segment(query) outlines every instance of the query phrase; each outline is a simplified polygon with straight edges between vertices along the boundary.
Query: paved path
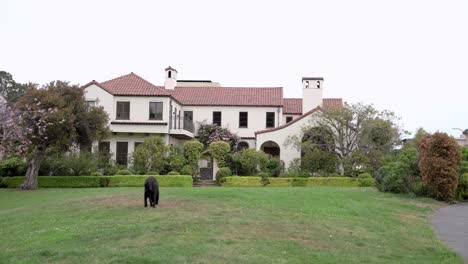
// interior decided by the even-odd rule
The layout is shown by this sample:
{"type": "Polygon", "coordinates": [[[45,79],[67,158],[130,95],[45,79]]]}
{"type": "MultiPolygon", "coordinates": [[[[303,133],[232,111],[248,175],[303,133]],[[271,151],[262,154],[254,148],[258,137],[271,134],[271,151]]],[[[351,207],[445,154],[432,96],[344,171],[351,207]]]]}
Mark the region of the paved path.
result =
{"type": "Polygon", "coordinates": [[[438,210],[430,219],[431,222],[436,232],[442,240],[446,242],[446,244],[463,257],[466,263],[468,263],[468,203],[463,203],[465,204],[460,204],[444,207],[438,210]]]}

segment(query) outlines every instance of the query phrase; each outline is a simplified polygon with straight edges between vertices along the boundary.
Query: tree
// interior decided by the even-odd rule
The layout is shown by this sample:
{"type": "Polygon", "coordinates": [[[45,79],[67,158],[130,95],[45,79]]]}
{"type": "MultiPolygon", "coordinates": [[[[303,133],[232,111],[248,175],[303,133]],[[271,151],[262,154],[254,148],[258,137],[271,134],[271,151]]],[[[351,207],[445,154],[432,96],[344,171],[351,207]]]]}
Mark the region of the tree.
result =
{"type": "Polygon", "coordinates": [[[201,156],[201,152],[202,152],[204,147],[203,144],[196,140],[191,140],[193,141],[188,141],[184,143],[184,154],[187,161],[187,164],[191,167],[192,173],[191,173],[193,177],[197,177],[199,173],[198,168],[198,160],[199,162],[201,156]]]}
{"type": "Polygon", "coordinates": [[[335,150],[335,146],[333,138],[332,131],[328,128],[322,126],[320,127],[310,127],[304,130],[301,146],[301,166],[302,172],[311,176],[318,174],[319,175],[324,175],[336,173],[337,165],[337,158],[334,152],[335,150]]]}
{"type": "Polygon", "coordinates": [[[2,97],[0,95],[0,159],[2,159],[4,155],[15,154],[24,154],[29,143],[26,137],[25,131],[19,126],[20,119],[20,115],[18,111],[9,103],[2,97]]]}
{"type": "Polygon", "coordinates": [[[10,73],[4,71],[0,71],[0,96],[2,96],[9,102],[15,102],[25,93],[28,88],[32,87],[36,86],[32,84],[31,83],[27,84],[24,84],[16,83],[10,73]]]}
{"type": "Polygon", "coordinates": [[[199,140],[204,146],[206,148],[213,142],[218,141],[222,141],[226,142],[230,144],[231,149],[235,149],[239,141],[239,137],[231,132],[227,128],[223,128],[217,125],[204,123],[203,122],[199,124],[198,134],[199,140]]]}
{"type": "Polygon", "coordinates": [[[457,187],[458,181],[459,168],[461,160],[461,149],[456,140],[445,133],[438,133],[424,137],[419,146],[419,167],[422,178],[429,190],[429,194],[435,198],[441,200],[452,201],[455,196],[455,191],[457,187]]]}
{"type": "Polygon", "coordinates": [[[38,189],[37,178],[39,169],[49,147],[53,147],[65,151],[69,150],[70,146],[100,139],[100,136],[107,134],[108,128],[107,126],[108,118],[102,107],[98,107],[88,108],[85,101],[84,92],[81,88],[76,85],[70,85],[66,82],[60,81],[55,81],[45,85],[40,89],[30,89],[16,102],[16,108],[21,112],[20,121],[20,125],[26,134],[26,138],[29,144],[28,152],[30,153],[25,181],[19,188],[24,190],[31,189],[38,189]]]}
{"type": "Polygon", "coordinates": [[[144,174],[151,171],[159,173],[163,170],[166,163],[166,159],[168,148],[160,136],[152,136],[146,138],[143,143],[136,148],[133,153],[133,166],[135,170],[139,173],[144,174]]]}
{"type": "MultiPolygon", "coordinates": [[[[357,173],[361,170],[374,170],[380,166],[380,163],[385,154],[390,151],[401,142],[400,138],[403,131],[397,124],[398,119],[393,112],[387,111],[378,111],[371,105],[367,105],[360,103],[355,104],[345,104],[342,109],[329,108],[323,110],[319,118],[315,119],[312,126],[317,127],[321,127],[324,129],[318,131],[332,130],[333,145],[332,148],[338,160],[340,174],[352,175],[357,173]],[[372,159],[366,158],[367,157],[372,157],[372,159]]],[[[311,126],[304,128],[300,135],[294,135],[289,137],[289,144],[293,144],[300,148],[302,144],[301,140],[304,134],[311,126]]]]}
{"type": "Polygon", "coordinates": [[[249,175],[255,175],[257,171],[257,168],[259,168],[263,171],[267,171],[267,167],[269,162],[268,156],[262,151],[257,151],[253,149],[245,149],[241,151],[234,154],[232,158],[234,162],[240,164],[244,174],[249,175]]]}

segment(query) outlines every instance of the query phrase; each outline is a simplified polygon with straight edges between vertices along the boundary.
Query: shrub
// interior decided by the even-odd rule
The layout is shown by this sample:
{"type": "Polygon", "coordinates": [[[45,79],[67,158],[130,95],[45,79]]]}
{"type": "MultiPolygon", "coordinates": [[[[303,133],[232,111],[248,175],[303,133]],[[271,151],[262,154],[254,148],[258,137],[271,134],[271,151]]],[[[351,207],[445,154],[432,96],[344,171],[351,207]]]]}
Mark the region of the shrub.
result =
{"type": "Polygon", "coordinates": [[[151,175],[149,176],[154,175],[152,176],[157,175],[160,173],[153,171],[149,171],[144,174],[146,175],[151,175]]]}
{"type": "MultiPolygon", "coordinates": [[[[103,187],[143,187],[147,176],[137,175],[130,175],[126,176],[42,176],[38,177],[39,187],[46,188],[80,188],[103,187]]],[[[192,187],[192,178],[189,176],[183,176],[179,175],[173,176],[165,176],[155,175],[159,183],[160,187],[192,187]]],[[[24,177],[9,177],[3,178],[2,183],[9,188],[16,188],[24,182],[24,177]]]]}
{"type": "Polygon", "coordinates": [[[362,173],[358,175],[358,178],[372,178],[372,176],[368,173],[362,173]]]}
{"type": "Polygon", "coordinates": [[[269,174],[265,172],[261,172],[256,175],[260,177],[261,177],[261,182],[263,186],[265,186],[269,184],[270,184],[269,175],[269,174]]]}
{"type": "Polygon", "coordinates": [[[452,201],[455,197],[455,193],[458,183],[458,173],[461,160],[461,150],[456,141],[445,133],[434,133],[433,135],[427,136],[420,142],[419,149],[419,167],[422,178],[428,189],[430,195],[437,199],[441,200],[452,201]]]}
{"type": "Polygon", "coordinates": [[[103,176],[103,173],[102,173],[98,171],[94,172],[93,172],[89,175],[94,176],[103,176]]]}
{"type": "Polygon", "coordinates": [[[0,177],[5,176],[12,176],[25,175],[27,169],[27,165],[23,158],[18,157],[14,156],[11,156],[11,157],[0,160],[0,177]]]}
{"type": "Polygon", "coordinates": [[[190,141],[188,141],[184,143],[184,154],[187,161],[187,163],[190,167],[190,173],[193,177],[197,177],[199,173],[198,166],[198,161],[199,161],[204,147],[203,144],[198,141],[194,140],[190,141]]]}
{"type": "Polygon", "coordinates": [[[306,177],[306,173],[303,172],[301,166],[301,159],[299,158],[294,158],[290,163],[287,172],[284,176],[293,178],[294,177],[306,177]]]}
{"type": "Polygon", "coordinates": [[[182,167],[181,171],[181,175],[190,175],[192,174],[192,170],[190,165],[186,165],[182,167]]]}
{"type": "Polygon", "coordinates": [[[231,172],[230,168],[226,167],[222,167],[217,171],[216,175],[216,179],[218,183],[219,183],[223,182],[223,178],[225,177],[232,176],[232,172],[231,172]]]}
{"type": "Polygon", "coordinates": [[[325,151],[316,146],[312,141],[306,141],[308,142],[303,142],[301,152],[302,150],[301,166],[302,170],[311,176],[316,175],[324,175],[336,173],[338,165],[338,159],[335,153],[330,151],[325,151]]]}
{"type": "Polygon", "coordinates": [[[231,132],[227,128],[223,128],[214,124],[208,124],[204,122],[199,123],[199,127],[198,132],[199,141],[203,144],[204,147],[208,147],[212,142],[219,141],[224,141],[230,144],[230,149],[234,149],[238,143],[239,137],[231,132]]]}
{"type": "Polygon", "coordinates": [[[239,163],[242,169],[242,173],[246,175],[251,175],[257,173],[257,168],[261,168],[262,171],[266,171],[269,159],[267,155],[262,151],[257,151],[253,149],[245,149],[241,151],[236,153],[232,157],[233,161],[239,163]]]}
{"type": "Polygon", "coordinates": [[[70,176],[91,175],[92,172],[98,171],[99,158],[97,154],[87,152],[77,153],[70,153],[66,154],[59,152],[48,153],[48,155],[42,163],[40,168],[39,175],[50,176],[70,176]]]}
{"type": "Polygon", "coordinates": [[[277,177],[283,172],[284,168],[284,167],[282,163],[279,159],[275,158],[270,158],[267,167],[269,174],[273,177],[277,177]]]}
{"type": "Polygon", "coordinates": [[[467,200],[468,198],[468,173],[465,173],[461,175],[458,183],[457,192],[457,198],[461,200],[467,200]]]}
{"type": "Polygon", "coordinates": [[[168,163],[169,167],[168,171],[181,171],[184,166],[185,166],[187,162],[185,157],[184,156],[183,149],[176,147],[172,146],[168,156],[168,163]]]}
{"type": "Polygon", "coordinates": [[[168,147],[160,136],[152,136],[146,138],[143,143],[138,146],[134,151],[132,155],[133,161],[133,167],[135,172],[144,174],[149,171],[155,171],[159,172],[163,171],[166,161],[168,147]]]}
{"type": "Polygon", "coordinates": [[[131,172],[127,169],[121,169],[123,170],[118,170],[116,173],[116,175],[131,175],[131,172]]]}
{"type": "Polygon", "coordinates": [[[166,175],[180,175],[180,173],[176,171],[171,171],[166,175]]]}
{"type": "MultiPolygon", "coordinates": [[[[311,177],[309,178],[269,178],[269,182],[268,187],[300,187],[323,186],[357,187],[368,187],[376,185],[374,179],[370,178],[362,178],[340,177],[311,177]]],[[[231,176],[225,178],[224,182],[220,185],[227,187],[259,187],[263,186],[261,177],[243,176],[231,176]]]]}
{"type": "Polygon", "coordinates": [[[384,192],[403,193],[407,193],[411,191],[411,190],[406,179],[410,176],[409,174],[408,167],[404,163],[398,162],[389,162],[387,165],[383,166],[375,172],[376,185],[379,190],[384,192]]]}
{"type": "Polygon", "coordinates": [[[226,165],[226,161],[228,154],[229,153],[231,149],[229,144],[223,141],[215,141],[210,144],[208,148],[208,152],[210,153],[211,157],[215,159],[218,163],[219,168],[220,167],[225,167],[226,165]]]}

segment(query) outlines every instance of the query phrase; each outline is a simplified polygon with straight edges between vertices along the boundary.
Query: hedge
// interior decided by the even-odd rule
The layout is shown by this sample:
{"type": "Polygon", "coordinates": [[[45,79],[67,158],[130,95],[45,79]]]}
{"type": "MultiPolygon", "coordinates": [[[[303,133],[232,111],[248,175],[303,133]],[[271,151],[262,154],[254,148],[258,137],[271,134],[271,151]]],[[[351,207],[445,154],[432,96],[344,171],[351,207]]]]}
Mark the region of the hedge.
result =
{"type": "MultiPolygon", "coordinates": [[[[302,186],[306,187],[315,186],[330,186],[353,187],[366,187],[375,186],[375,182],[373,178],[362,178],[340,177],[320,177],[298,178],[282,178],[270,177],[269,180],[270,182],[269,187],[281,187],[302,186]]],[[[225,177],[222,186],[229,187],[259,187],[263,186],[261,182],[261,177],[243,176],[228,176],[230,177],[225,177]]]]}
{"type": "MultiPolygon", "coordinates": [[[[38,176],[39,187],[46,188],[81,188],[104,187],[142,187],[147,176],[141,175],[127,175],[123,176],[38,176]]],[[[192,187],[192,177],[183,175],[169,176],[161,176],[156,176],[161,187],[192,187]]],[[[8,188],[17,188],[24,181],[24,177],[3,177],[0,185],[4,185],[8,188]]]]}

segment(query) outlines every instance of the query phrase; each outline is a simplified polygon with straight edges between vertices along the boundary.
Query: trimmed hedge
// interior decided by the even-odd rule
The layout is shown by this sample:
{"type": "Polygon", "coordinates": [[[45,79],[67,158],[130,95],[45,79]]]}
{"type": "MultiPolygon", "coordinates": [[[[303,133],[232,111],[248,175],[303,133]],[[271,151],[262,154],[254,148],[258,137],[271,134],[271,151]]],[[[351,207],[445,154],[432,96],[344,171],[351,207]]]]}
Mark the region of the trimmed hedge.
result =
{"type": "MultiPolygon", "coordinates": [[[[272,187],[290,187],[301,186],[305,187],[318,186],[330,186],[353,187],[368,187],[375,186],[375,182],[373,178],[362,178],[340,177],[320,177],[298,178],[279,178],[269,177],[270,184],[266,185],[272,187]]],[[[222,184],[222,186],[229,187],[259,187],[263,186],[261,181],[261,177],[241,176],[232,176],[223,178],[226,180],[222,184]]]]}
{"type": "MultiPolygon", "coordinates": [[[[82,188],[105,187],[143,187],[145,179],[149,176],[139,175],[127,175],[123,176],[118,176],[38,176],[39,187],[46,188],[82,188]]],[[[157,175],[156,177],[158,180],[160,187],[192,187],[192,177],[183,175],[169,176],[163,176],[157,175]]],[[[24,182],[24,177],[4,177],[2,180],[2,185],[4,185],[8,188],[16,188],[24,182]]]]}

